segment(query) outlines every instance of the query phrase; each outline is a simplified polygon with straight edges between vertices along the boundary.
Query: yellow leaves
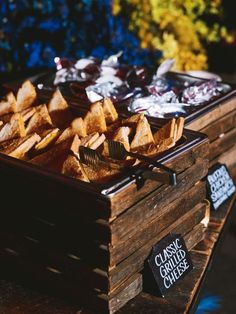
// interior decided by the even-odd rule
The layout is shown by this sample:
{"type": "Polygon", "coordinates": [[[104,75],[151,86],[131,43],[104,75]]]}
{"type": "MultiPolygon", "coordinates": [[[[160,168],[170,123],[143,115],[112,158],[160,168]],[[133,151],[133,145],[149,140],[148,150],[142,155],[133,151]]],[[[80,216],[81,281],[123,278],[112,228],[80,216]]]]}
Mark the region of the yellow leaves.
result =
{"type": "Polygon", "coordinates": [[[204,50],[197,52],[181,49],[177,58],[178,67],[185,71],[193,70],[206,69],[207,67],[207,57],[204,50]]]}
{"type": "Polygon", "coordinates": [[[163,52],[165,59],[170,59],[174,58],[178,55],[179,51],[179,45],[176,39],[175,39],[173,34],[170,34],[166,32],[164,32],[162,38],[162,43],[160,43],[160,48],[163,52]]]}
{"type": "Polygon", "coordinates": [[[220,34],[223,39],[228,43],[230,44],[234,42],[236,36],[235,36],[236,34],[230,33],[228,31],[225,26],[222,26],[220,29],[220,34]]]}
{"type": "Polygon", "coordinates": [[[112,14],[114,15],[118,15],[120,13],[121,9],[120,0],[113,0],[112,5],[112,14]]]}
{"type": "Polygon", "coordinates": [[[226,42],[230,44],[234,42],[235,40],[235,36],[232,34],[228,34],[225,38],[226,42]]]}
{"type": "Polygon", "coordinates": [[[209,31],[208,27],[207,27],[206,23],[200,20],[199,20],[195,22],[195,26],[196,32],[198,32],[200,36],[204,38],[205,37],[206,37],[209,31]]]}
{"type": "MultiPolygon", "coordinates": [[[[114,10],[116,13],[122,11],[122,6],[124,2],[131,7],[129,29],[136,32],[140,40],[140,44],[142,48],[147,48],[158,49],[162,51],[164,59],[169,58],[176,58],[175,68],[179,70],[184,70],[207,69],[207,58],[206,53],[203,47],[203,42],[217,42],[223,38],[226,42],[231,43],[235,40],[236,34],[229,33],[225,27],[221,27],[216,23],[210,26],[202,19],[202,15],[213,14],[218,16],[222,13],[221,6],[221,0],[130,0],[113,0],[117,7],[114,10]]],[[[124,11],[124,16],[128,13],[124,11]]]]}
{"type": "Polygon", "coordinates": [[[202,47],[199,51],[191,51],[188,46],[184,46],[179,43],[173,35],[165,32],[163,34],[162,41],[156,41],[157,46],[155,47],[163,51],[163,60],[175,58],[175,62],[174,69],[177,70],[192,70],[207,69],[207,58],[205,52],[202,47]]]}

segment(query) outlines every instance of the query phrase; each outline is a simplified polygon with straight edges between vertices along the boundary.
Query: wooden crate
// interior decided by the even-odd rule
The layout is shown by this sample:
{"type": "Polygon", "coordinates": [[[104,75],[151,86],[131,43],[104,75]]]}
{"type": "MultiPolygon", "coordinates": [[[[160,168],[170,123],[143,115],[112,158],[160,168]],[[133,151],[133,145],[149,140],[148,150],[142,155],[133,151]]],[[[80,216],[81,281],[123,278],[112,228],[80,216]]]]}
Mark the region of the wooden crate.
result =
{"type": "MultiPolygon", "coordinates": [[[[20,238],[12,236],[11,240],[5,235],[4,242],[9,247],[1,248],[0,252],[1,262],[1,266],[10,271],[13,278],[19,280],[37,287],[45,292],[45,285],[47,286],[46,291],[53,291],[57,294],[63,296],[73,297],[73,301],[83,298],[83,305],[101,309],[101,313],[105,313],[108,307],[111,314],[117,310],[131,298],[142,290],[142,276],[137,272],[132,274],[134,266],[137,271],[141,271],[143,267],[143,260],[150,252],[150,247],[148,244],[143,247],[141,251],[135,253],[127,260],[123,263],[119,265],[120,270],[116,275],[121,275],[125,272],[131,272],[126,281],[122,282],[119,287],[107,294],[100,292],[96,296],[84,288],[83,280],[68,278],[68,271],[72,271],[71,267],[74,263],[73,275],[79,277],[79,273],[81,272],[81,268],[77,266],[77,272],[74,265],[79,262],[71,255],[71,263],[67,265],[71,268],[62,270],[57,265],[57,268],[51,264],[43,264],[26,258],[23,251],[22,244],[19,246],[20,238]],[[82,286],[83,291],[80,290],[82,286]]],[[[204,232],[204,226],[201,221],[206,209],[207,204],[203,203],[190,210],[188,214],[181,218],[179,222],[174,224],[172,229],[166,230],[181,233],[185,240],[189,250],[202,239],[204,232]],[[184,223],[184,229],[180,226],[184,223]],[[199,223],[194,226],[197,221],[200,221],[199,223]]],[[[157,241],[167,234],[163,232],[155,239],[157,241]]]]}
{"type": "Polygon", "coordinates": [[[4,184],[1,197],[0,241],[1,269],[5,271],[8,269],[16,278],[45,290],[82,302],[84,306],[93,307],[104,313],[113,313],[142,290],[142,277],[140,273],[153,245],[170,232],[177,232],[183,234],[189,248],[202,239],[204,229],[201,222],[205,215],[207,206],[204,202],[205,194],[205,184],[199,181],[206,175],[208,168],[208,153],[209,143],[206,137],[190,131],[185,131],[185,140],[183,145],[170,151],[168,156],[162,156],[162,161],[176,171],[178,183],[175,187],[161,184],[150,180],[137,182],[134,176],[121,187],[109,189],[78,181],[46,170],[7,156],[0,155],[0,167],[1,179],[4,184]]]}
{"type": "Polygon", "coordinates": [[[187,124],[188,129],[200,131],[208,136],[210,141],[210,151],[209,158],[212,166],[218,161],[232,164],[233,155],[232,151],[233,151],[236,144],[236,98],[235,96],[221,103],[220,103],[209,111],[201,115],[187,124]]]}

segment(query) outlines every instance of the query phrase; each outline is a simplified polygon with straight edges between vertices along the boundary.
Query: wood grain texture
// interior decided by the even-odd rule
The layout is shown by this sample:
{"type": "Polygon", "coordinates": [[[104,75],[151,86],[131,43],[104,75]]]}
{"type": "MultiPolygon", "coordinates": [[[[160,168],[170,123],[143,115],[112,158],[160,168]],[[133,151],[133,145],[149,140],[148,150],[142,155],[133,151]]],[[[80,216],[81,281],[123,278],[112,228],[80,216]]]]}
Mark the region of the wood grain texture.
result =
{"type": "Polygon", "coordinates": [[[152,221],[148,227],[146,227],[147,232],[144,232],[140,238],[140,233],[136,233],[132,238],[127,240],[121,245],[117,247],[110,247],[110,263],[111,267],[118,264],[121,261],[144,245],[150,249],[153,245],[170,232],[175,231],[173,232],[184,234],[189,230],[199,223],[205,217],[206,205],[199,204],[193,208],[195,209],[186,212],[184,207],[178,209],[181,211],[181,215],[177,212],[168,213],[164,218],[165,220],[170,222],[169,227],[165,229],[160,234],[159,228],[159,224],[158,219],[152,221]]]}
{"type": "MultiPolygon", "coordinates": [[[[137,190],[136,184],[132,184],[126,189],[122,190],[118,193],[112,197],[111,202],[112,211],[110,217],[113,219],[133,204],[137,202],[152,191],[156,189],[162,185],[158,183],[147,179],[145,186],[137,190]]],[[[189,151],[183,152],[179,158],[171,161],[166,165],[174,169],[176,173],[180,173],[191,166],[196,163],[198,159],[208,159],[209,151],[209,142],[206,138],[201,144],[194,147],[189,151]]]]}
{"type": "Polygon", "coordinates": [[[236,111],[236,97],[234,97],[224,102],[214,108],[210,111],[205,114],[202,115],[188,124],[186,128],[196,131],[200,131],[207,126],[231,112],[232,113],[235,109],[236,111]]]}
{"type": "Polygon", "coordinates": [[[235,145],[236,135],[236,128],[233,129],[222,135],[223,136],[216,139],[216,140],[211,143],[210,144],[210,150],[209,159],[212,160],[216,158],[218,156],[226,151],[230,148],[235,145]]]}
{"type": "Polygon", "coordinates": [[[136,231],[144,229],[148,225],[150,221],[161,216],[163,214],[172,211],[169,209],[175,207],[175,211],[177,211],[179,207],[187,206],[190,208],[205,198],[205,190],[204,183],[201,183],[193,188],[192,187],[207,174],[208,168],[208,160],[199,160],[196,164],[177,176],[178,183],[176,187],[170,186],[163,186],[150,194],[114,220],[110,223],[111,245],[117,246],[119,242],[125,241],[126,237],[130,238],[136,231]]]}
{"type": "MultiPolygon", "coordinates": [[[[110,288],[113,289],[122,282],[126,278],[133,274],[133,273],[141,271],[143,269],[145,260],[151,252],[150,248],[166,235],[164,231],[156,238],[156,242],[151,241],[141,249],[137,251],[128,258],[116,266],[115,268],[111,269],[109,278],[110,280],[110,288]]],[[[180,226],[175,227],[172,231],[177,233],[181,233],[184,238],[186,245],[189,250],[193,248],[195,245],[201,241],[205,233],[205,229],[201,223],[193,227],[193,223],[185,221],[183,222],[187,224],[185,230],[181,230],[180,226]]],[[[170,231],[170,227],[169,229],[166,231],[170,231]]]]}
{"type": "Polygon", "coordinates": [[[131,301],[123,308],[117,313],[121,314],[130,313],[134,314],[143,313],[170,313],[174,313],[178,314],[183,313],[187,313],[191,303],[191,301],[201,280],[203,273],[202,271],[205,267],[207,263],[209,258],[205,255],[192,252],[191,255],[194,264],[194,268],[189,275],[182,279],[176,287],[173,287],[165,298],[163,298],[153,295],[145,293],[141,293],[138,297],[131,301]]]}
{"type": "Polygon", "coordinates": [[[225,151],[220,155],[214,159],[210,161],[210,166],[212,166],[216,163],[218,162],[226,164],[228,168],[232,169],[233,171],[233,168],[236,168],[236,144],[225,151]]]}
{"type": "Polygon", "coordinates": [[[236,124],[236,110],[232,112],[231,112],[225,116],[215,121],[206,127],[202,129],[201,128],[201,132],[207,135],[210,141],[211,142],[215,140],[222,134],[226,133],[232,129],[235,128],[236,124]]]}

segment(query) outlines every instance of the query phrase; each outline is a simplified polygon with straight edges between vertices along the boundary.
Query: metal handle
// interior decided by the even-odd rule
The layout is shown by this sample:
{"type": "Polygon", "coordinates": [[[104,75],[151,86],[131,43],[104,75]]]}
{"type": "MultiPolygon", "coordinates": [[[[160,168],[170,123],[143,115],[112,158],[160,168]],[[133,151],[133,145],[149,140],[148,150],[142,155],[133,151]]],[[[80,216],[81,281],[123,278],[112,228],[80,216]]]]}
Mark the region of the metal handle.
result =
{"type": "Polygon", "coordinates": [[[136,153],[130,152],[129,151],[129,156],[136,158],[140,160],[143,160],[151,164],[157,168],[164,170],[165,172],[158,172],[148,171],[153,174],[152,176],[150,173],[149,179],[151,179],[151,176],[153,177],[152,180],[160,181],[166,183],[170,184],[175,186],[177,183],[177,176],[175,171],[159,162],[150,158],[136,153]],[[158,176],[159,180],[154,178],[157,178],[158,176]]]}
{"type": "Polygon", "coordinates": [[[145,179],[148,179],[163,183],[168,184],[175,186],[177,183],[176,176],[175,172],[174,174],[170,174],[166,172],[156,172],[149,170],[147,170],[142,173],[142,177],[145,179]]]}

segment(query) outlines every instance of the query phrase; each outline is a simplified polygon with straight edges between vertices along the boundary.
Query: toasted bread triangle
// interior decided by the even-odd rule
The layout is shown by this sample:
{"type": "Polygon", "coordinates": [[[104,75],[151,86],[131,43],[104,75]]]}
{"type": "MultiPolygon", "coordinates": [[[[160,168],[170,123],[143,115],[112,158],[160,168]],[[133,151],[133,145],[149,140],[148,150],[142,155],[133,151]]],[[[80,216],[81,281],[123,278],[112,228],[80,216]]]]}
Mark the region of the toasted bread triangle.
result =
{"type": "Polygon", "coordinates": [[[133,129],[135,129],[136,128],[139,121],[145,117],[146,116],[142,113],[138,113],[138,114],[133,115],[128,118],[122,120],[122,125],[124,126],[128,126],[132,128],[133,129]]]}
{"type": "Polygon", "coordinates": [[[81,145],[86,147],[90,147],[90,145],[96,141],[99,137],[99,133],[98,132],[94,132],[96,133],[93,133],[81,139],[81,145]]]}
{"type": "Polygon", "coordinates": [[[37,96],[35,88],[29,80],[28,80],[24,82],[21,87],[18,91],[17,93],[16,104],[16,111],[18,112],[30,107],[35,103],[37,96]]]}
{"type": "Polygon", "coordinates": [[[84,137],[87,135],[86,128],[84,121],[81,117],[79,117],[75,119],[71,122],[71,128],[79,135],[77,136],[84,137]]]}
{"type": "Polygon", "coordinates": [[[154,143],[154,139],[152,133],[150,125],[146,117],[141,117],[143,118],[139,119],[136,129],[136,132],[132,142],[130,146],[131,150],[138,150],[140,147],[154,143]]]}
{"type": "Polygon", "coordinates": [[[182,135],[183,135],[183,131],[185,119],[183,117],[179,117],[176,121],[177,130],[176,133],[175,140],[176,142],[181,139],[182,135]]]}
{"type": "Polygon", "coordinates": [[[123,144],[127,151],[129,151],[130,150],[129,137],[131,131],[129,127],[124,126],[119,128],[118,128],[115,133],[112,140],[120,142],[123,144]]]}
{"type": "Polygon", "coordinates": [[[62,163],[63,163],[68,154],[72,151],[74,153],[78,153],[78,149],[80,144],[80,140],[76,134],[75,136],[64,141],[59,144],[55,145],[49,150],[37,156],[30,160],[31,163],[43,166],[46,166],[55,162],[55,163],[61,158],[63,159],[62,163]]]}
{"type": "Polygon", "coordinates": [[[37,145],[35,145],[35,152],[37,152],[37,153],[43,150],[53,143],[57,137],[59,133],[59,129],[57,128],[49,130],[48,130],[42,133],[41,135],[41,139],[37,145]]]}
{"type": "Polygon", "coordinates": [[[34,108],[36,110],[32,117],[30,119],[26,128],[26,133],[29,134],[36,132],[41,133],[41,132],[52,128],[53,126],[52,121],[48,112],[47,107],[45,104],[34,108]]]}
{"type": "Polygon", "coordinates": [[[105,117],[101,104],[98,102],[95,103],[90,106],[90,110],[85,116],[84,120],[86,128],[87,134],[90,134],[96,132],[102,133],[106,131],[107,129],[106,124],[105,117]]]}
{"type": "Polygon", "coordinates": [[[14,157],[20,159],[25,159],[26,155],[26,154],[34,145],[40,141],[40,137],[38,134],[34,133],[35,134],[30,135],[20,138],[13,140],[11,140],[11,144],[8,140],[8,144],[1,152],[12,157],[14,157]]]}
{"type": "Polygon", "coordinates": [[[67,128],[61,132],[60,133],[59,137],[57,139],[55,144],[58,144],[64,141],[69,138],[74,136],[75,134],[76,136],[76,132],[70,127],[67,128]]]}
{"type": "Polygon", "coordinates": [[[175,135],[175,131],[176,131],[175,127],[176,121],[177,120],[173,119],[171,120],[157,131],[154,135],[154,140],[156,144],[160,144],[158,143],[163,140],[169,138],[173,138],[174,140],[175,135]]]}
{"type": "Polygon", "coordinates": [[[0,142],[6,141],[12,139],[25,136],[26,135],[23,118],[22,117],[18,112],[11,117],[10,121],[3,126],[0,131],[0,142]]]}
{"type": "Polygon", "coordinates": [[[53,123],[56,127],[63,128],[67,127],[71,122],[73,119],[73,117],[69,109],[68,103],[66,101],[62,95],[59,89],[57,89],[54,93],[48,105],[48,110],[53,123]]]}
{"type": "Polygon", "coordinates": [[[16,99],[13,93],[11,92],[7,94],[6,99],[7,100],[0,101],[0,116],[7,114],[16,112],[16,99]]]}
{"type": "Polygon", "coordinates": [[[48,110],[50,114],[55,111],[67,109],[69,107],[68,104],[62,95],[59,89],[57,89],[53,94],[53,95],[51,99],[48,104],[48,110]]]}
{"type": "Polygon", "coordinates": [[[97,139],[91,142],[90,143],[88,146],[90,148],[94,150],[95,150],[104,143],[104,142],[106,138],[104,134],[101,134],[97,139]]]}
{"type": "Polygon", "coordinates": [[[115,122],[118,118],[118,114],[112,102],[109,98],[105,98],[103,101],[103,102],[102,106],[105,117],[106,123],[109,124],[115,122]]]}
{"type": "MultiPolygon", "coordinates": [[[[35,107],[32,107],[25,109],[18,113],[22,116],[24,122],[25,122],[34,114],[36,110],[35,111],[35,107]]],[[[15,114],[13,113],[10,113],[6,114],[0,117],[1,121],[3,121],[4,124],[9,122],[13,116],[15,114]]]]}
{"type": "Polygon", "coordinates": [[[120,170],[116,169],[101,168],[95,169],[84,164],[82,164],[87,177],[88,177],[89,181],[96,182],[100,183],[109,181],[110,180],[115,176],[120,173],[120,170]]]}
{"type": "Polygon", "coordinates": [[[169,149],[174,146],[175,146],[175,142],[174,138],[170,138],[172,137],[168,138],[167,138],[160,141],[158,147],[158,153],[164,152],[165,151],[169,149]]]}
{"type": "Polygon", "coordinates": [[[69,176],[73,178],[81,180],[87,182],[89,182],[89,180],[84,170],[83,166],[80,162],[76,156],[72,155],[68,155],[68,156],[64,162],[62,168],[62,174],[69,176]]]}
{"type": "Polygon", "coordinates": [[[36,108],[35,110],[36,107],[32,107],[25,109],[19,113],[22,115],[24,122],[25,122],[31,118],[34,114],[36,112],[36,108]]]}
{"type": "Polygon", "coordinates": [[[57,144],[67,139],[68,138],[73,136],[76,135],[83,137],[86,137],[86,130],[85,125],[83,119],[79,117],[73,120],[70,126],[63,131],[62,132],[58,138],[56,142],[56,144],[57,144]]]}

